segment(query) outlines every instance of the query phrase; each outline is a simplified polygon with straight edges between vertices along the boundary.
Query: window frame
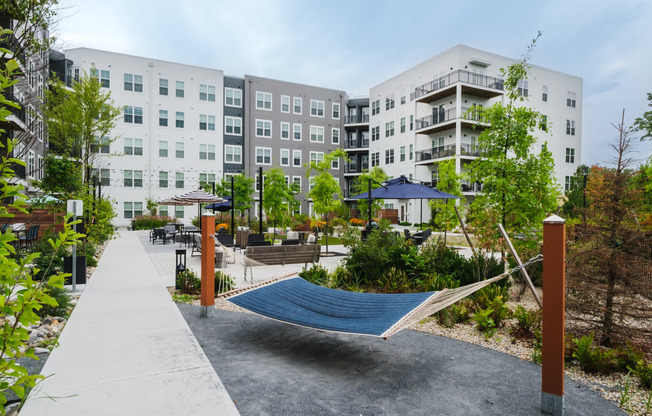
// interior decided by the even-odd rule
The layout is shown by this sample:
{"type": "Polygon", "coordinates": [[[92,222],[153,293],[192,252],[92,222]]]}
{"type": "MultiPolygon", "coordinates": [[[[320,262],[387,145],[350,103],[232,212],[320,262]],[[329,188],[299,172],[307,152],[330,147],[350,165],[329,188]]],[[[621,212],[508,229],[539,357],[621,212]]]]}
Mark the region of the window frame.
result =
{"type": "Polygon", "coordinates": [[[256,100],[255,109],[259,110],[268,111],[273,111],[272,99],[273,101],[273,94],[268,92],[262,91],[256,91],[256,100]],[[266,108],[268,104],[269,108],[266,108]]]}

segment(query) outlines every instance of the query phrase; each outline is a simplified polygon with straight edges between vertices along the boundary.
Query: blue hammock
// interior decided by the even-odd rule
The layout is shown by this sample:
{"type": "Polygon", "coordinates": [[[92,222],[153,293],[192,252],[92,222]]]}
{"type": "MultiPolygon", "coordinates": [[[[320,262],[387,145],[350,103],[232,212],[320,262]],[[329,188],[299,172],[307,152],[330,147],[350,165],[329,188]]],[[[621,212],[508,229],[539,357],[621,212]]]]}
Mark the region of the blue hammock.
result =
{"type": "Polygon", "coordinates": [[[299,277],[293,277],[258,287],[232,296],[227,300],[232,303],[257,314],[284,322],[322,330],[382,337],[388,337],[396,326],[401,324],[409,314],[430,301],[438,292],[395,294],[382,294],[351,292],[326,288],[312,284],[299,277]]]}

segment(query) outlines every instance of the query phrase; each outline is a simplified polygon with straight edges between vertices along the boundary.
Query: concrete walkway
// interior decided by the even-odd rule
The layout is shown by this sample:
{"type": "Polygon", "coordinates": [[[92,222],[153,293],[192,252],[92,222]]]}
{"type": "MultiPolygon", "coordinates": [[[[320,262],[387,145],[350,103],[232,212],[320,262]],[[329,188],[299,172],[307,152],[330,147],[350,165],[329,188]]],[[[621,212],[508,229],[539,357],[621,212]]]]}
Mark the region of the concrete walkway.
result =
{"type": "Polygon", "coordinates": [[[50,376],[30,396],[19,416],[95,415],[239,415],[236,407],[167,291],[135,232],[121,232],[117,238],[109,243],[90,281],[87,285],[59,340],[60,345],[52,352],[41,373],[50,376]]]}

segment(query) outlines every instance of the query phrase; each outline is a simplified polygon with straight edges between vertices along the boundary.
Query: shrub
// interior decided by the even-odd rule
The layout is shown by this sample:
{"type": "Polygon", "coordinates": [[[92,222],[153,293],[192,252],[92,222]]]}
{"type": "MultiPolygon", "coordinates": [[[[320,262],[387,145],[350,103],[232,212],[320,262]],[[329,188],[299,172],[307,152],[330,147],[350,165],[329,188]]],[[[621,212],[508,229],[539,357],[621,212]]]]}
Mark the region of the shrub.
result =
{"type": "Polygon", "coordinates": [[[48,241],[50,239],[56,239],[52,234],[42,236],[44,237],[34,242],[29,251],[32,253],[40,253],[40,256],[35,258],[32,263],[33,263],[38,272],[33,275],[36,280],[42,280],[56,274],[63,273],[63,256],[70,256],[70,249],[67,247],[58,248],[55,256],[55,250],[48,241]]]}
{"type": "Polygon", "coordinates": [[[451,328],[457,323],[468,322],[471,318],[471,309],[470,300],[464,298],[463,300],[444,309],[438,312],[437,317],[438,321],[441,325],[446,327],[451,328]]]}
{"type": "Polygon", "coordinates": [[[647,363],[642,359],[637,362],[636,366],[631,369],[640,379],[642,386],[648,389],[652,389],[652,363],[647,363]]]}
{"type": "Polygon", "coordinates": [[[35,313],[42,319],[48,316],[57,317],[63,317],[67,318],[69,315],[69,309],[71,305],[70,298],[66,289],[58,287],[46,287],[45,292],[56,301],[56,305],[43,304],[42,308],[35,313]]]}
{"type": "MultiPolygon", "coordinates": [[[[225,273],[220,270],[215,270],[215,276],[214,287],[215,295],[233,290],[235,287],[235,283],[233,277],[225,273]]],[[[200,284],[201,286],[201,279],[200,284]]]]}
{"type": "Polygon", "coordinates": [[[494,321],[490,316],[495,312],[490,308],[486,309],[477,309],[473,317],[473,319],[477,325],[476,327],[480,332],[484,333],[487,338],[492,337],[496,330],[496,326],[494,321]]]}
{"type": "Polygon", "coordinates": [[[541,329],[542,316],[541,311],[529,310],[520,305],[519,304],[512,315],[517,320],[517,324],[513,326],[510,332],[517,337],[523,339],[533,338],[535,335],[535,331],[541,329]]]}
{"type": "Polygon", "coordinates": [[[412,292],[412,283],[408,277],[406,271],[402,269],[398,269],[393,266],[384,272],[377,282],[377,285],[380,291],[384,293],[401,293],[412,292]]]}
{"type": "Polygon", "coordinates": [[[177,274],[175,287],[180,294],[187,294],[189,295],[196,294],[200,291],[201,287],[201,279],[197,277],[196,273],[189,269],[188,269],[183,272],[177,274]]]}
{"type": "Polygon", "coordinates": [[[580,339],[574,338],[575,349],[572,355],[578,362],[579,366],[586,372],[591,373],[607,373],[617,368],[618,366],[615,357],[615,350],[604,350],[598,347],[593,346],[594,339],[593,336],[593,332],[589,335],[582,336],[580,339]]]}
{"type": "Polygon", "coordinates": [[[162,227],[168,223],[173,223],[176,221],[172,218],[167,216],[161,216],[143,215],[141,216],[137,216],[133,221],[136,230],[146,229],[150,230],[153,228],[157,228],[162,227]]]}
{"type": "Polygon", "coordinates": [[[352,226],[356,226],[358,227],[363,226],[365,225],[365,221],[361,219],[355,218],[351,218],[349,221],[350,225],[352,226]]]}
{"type": "Polygon", "coordinates": [[[306,269],[302,270],[299,274],[300,277],[312,283],[323,286],[327,286],[329,281],[329,276],[328,271],[318,264],[314,264],[311,269],[306,269]]]}

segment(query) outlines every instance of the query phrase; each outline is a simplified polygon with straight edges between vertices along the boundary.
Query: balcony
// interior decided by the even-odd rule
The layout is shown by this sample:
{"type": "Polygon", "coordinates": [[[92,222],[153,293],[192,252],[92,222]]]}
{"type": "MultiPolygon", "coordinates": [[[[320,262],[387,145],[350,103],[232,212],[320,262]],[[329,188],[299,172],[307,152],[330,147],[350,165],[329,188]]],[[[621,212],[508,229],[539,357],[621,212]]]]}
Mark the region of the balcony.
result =
{"type": "MultiPolygon", "coordinates": [[[[415,163],[426,164],[432,163],[435,160],[455,156],[456,154],[456,147],[455,143],[450,145],[440,146],[428,149],[418,150],[415,153],[415,163]]],[[[477,146],[473,146],[468,144],[462,144],[460,147],[460,155],[463,156],[475,157],[483,155],[477,146]]]]}
{"type": "Polygon", "coordinates": [[[483,123],[479,123],[480,119],[480,113],[476,109],[476,107],[462,107],[461,109],[462,115],[458,116],[454,108],[442,111],[435,111],[429,116],[419,118],[415,120],[415,132],[418,134],[428,134],[437,133],[451,128],[451,122],[459,118],[460,118],[464,128],[473,128],[481,130],[485,128],[487,125],[483,123]]]}
{"type": "Polygon", "coordinates": [[[352,139],[350,140],[345,140],[345,149],[350,150],[358,149],[362,149],[367,150],[369,147],[369,139],[352,139]]]}
{"type": "Polygon", "coordinates": [[[349,115],[345,116],[344,120],[344,124],[346,125],[357,124],[368,124],[369,122],[369,115],[367,114],[361,114],[359,115],[352,115],[354,116],[349,115]]]}
{"type": "Polygon", "coordinates": [[[414,92],[410,93],[410,99],[420,102],[427,103],[454,94],[454,88],[457,83],[462,83],[462,93],[487,98],[492,98],[502,94],[504,87],[504,80],[499,78],[486,76],[463,70],[457,70],[420,86],[416,87],[414,92]]]}
{"type": "Polygon", "coordinates": [[[347,175],[357,175],[361,173],[369,168],[368,164],[345,164],[344,167],[344,174],[347,175]]]}
{"type": "Polygon", "coordinates": [[[461,182],[462,193],[474,193],[482,191],[484,188],[484,184],[480,182],[462,181],[461,182]]]}

